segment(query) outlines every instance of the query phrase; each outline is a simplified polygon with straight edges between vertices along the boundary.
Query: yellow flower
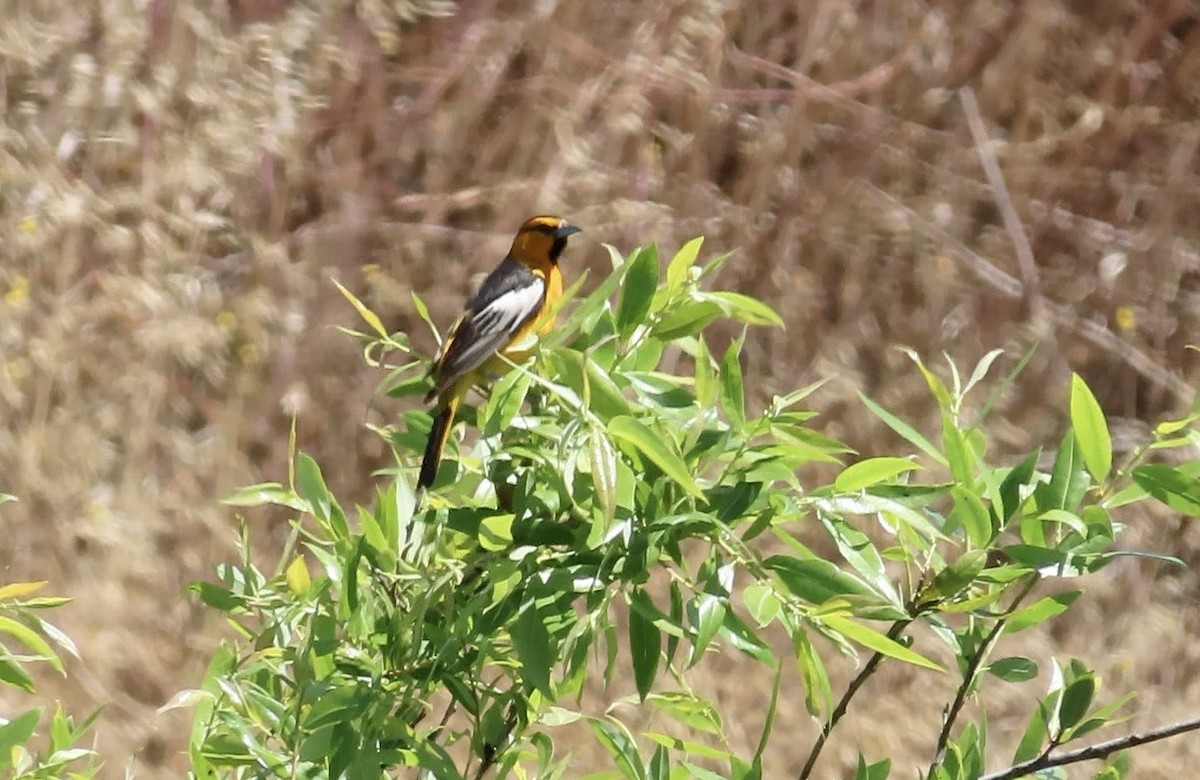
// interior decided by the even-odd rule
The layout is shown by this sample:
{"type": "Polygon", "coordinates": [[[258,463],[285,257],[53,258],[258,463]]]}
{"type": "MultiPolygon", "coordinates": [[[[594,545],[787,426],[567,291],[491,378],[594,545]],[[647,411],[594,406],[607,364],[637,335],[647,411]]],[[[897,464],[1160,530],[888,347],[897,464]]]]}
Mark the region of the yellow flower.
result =
{"type": "Polygon", "coordinates": [[[22,217],[18,224],[18,229],[20,233],[27,236],[32,235],[37,232],[38,226],[38,221],[36,216],[32,215],[27,215],[22,217]]]}
{"type": "Polygon", "coordinates": [[[12,281],[4,295],[4,300],[6,304],[15,308],[19,308],[24,306],[28,302],[30,283],[28,278],[22,275],[17,275],[12,281]]]}
{"type": "Polygon", "coordinates": [[[233,330],[237,324],[237,316],[231,311],[226,309],[219,312],[216,316],[216,323],[222,331],[229,332],[233,330]]]}
{"type": "Polygon", "coordinates": [[[246,365],[257,365],[261,360],[261,356],[257,347],[253,342],[246,342],[239,346],[237,352],[239,360],[246,365]]]}
{"type": "Polygon", "coordinates": [[[1137,320],[1135,312],[1131,307],[1125,306],[1121,306],[1116,309],[1115,316],[1115,323],[1118,330],[1123,333],[1128,334],[1135,330],[1137,326],[1137,320]]]}

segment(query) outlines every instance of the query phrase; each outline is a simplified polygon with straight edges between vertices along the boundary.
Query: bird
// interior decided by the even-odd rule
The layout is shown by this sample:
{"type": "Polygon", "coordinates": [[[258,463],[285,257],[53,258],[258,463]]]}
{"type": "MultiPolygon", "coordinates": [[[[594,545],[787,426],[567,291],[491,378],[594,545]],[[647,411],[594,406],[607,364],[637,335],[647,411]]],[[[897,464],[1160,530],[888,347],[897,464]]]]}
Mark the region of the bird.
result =
{"type": "Polygon", "coordinates": [[[521,225],[506,256],[486,278],[466,303],[465,309],[451,328],[435,358],[431,370],[434,385],[426,397],[426,403],[437,400],[433,421],[418,477],[418,490],[427,490],[435,480],[443,451],[463,395],[472,387],[489,377],[504,373],[512,363],[524,362],[534,351],[527,345],[529,335],[547,333],[556,324],[552,309],[563,294],[563,280],[558,264],[569,237],[582,231],[561,216],[532,216],[521,225]]]}

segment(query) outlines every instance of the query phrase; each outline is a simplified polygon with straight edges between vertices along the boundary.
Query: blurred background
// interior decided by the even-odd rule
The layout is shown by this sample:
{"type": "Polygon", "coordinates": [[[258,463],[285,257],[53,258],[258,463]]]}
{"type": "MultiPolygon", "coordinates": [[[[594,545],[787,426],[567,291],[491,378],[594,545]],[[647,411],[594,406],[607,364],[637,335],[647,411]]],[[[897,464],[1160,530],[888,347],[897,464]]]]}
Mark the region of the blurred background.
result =
{"type": "MultiPolygon", "coordinates": [[[[248,482],[286,479],[287,428],[295,413],[300,447],[316,457],[343,503],[371,500],[371,471],[391,458],[362,424],[396,414],[354,342],[334,329],[356,318],[329,280],[336,278],[427,350],[434,340],[412,311],[411,291],[426,298],[436,322],[447,323],[528,214],[558,212],[587,229],[566,256],[567,275],[606,268],[605,241],[624,251],[655,240],[667,252],[703,233],[706,253],[735,252],[715,283],[763,298],[782,311],[787,330],[751,333],[744,368],[758,399],[822,378],[816,427],[869,454],[908,448],[861,409],[860,389],[929,433],[938,423],[922,379],[894,345],[914,346],[941,372],[943,351],[965,366],[1002,347],[998,377],[1036,344],[1034,358],[991,418],[992,458],[1060,439],[1071,370],[1081,372],[1111,416],[1118,450],[1134,447],[1161,415],[1187,407],[1200,375],[1200,355],[1183,347],[1200,339],[1200,10],[1192,0],[808,0],[519,1],[493,0],[6,0],[0,42],[0,489],[21,499],[0,509],[0,581],[44,579],[75,602],[56,618],[82,652],[66,680],[45,676],[39,695],[83,714],[103,705],[98,738],[109,776],[180,777],[188,714],[154,712],[178,690],[195,684],[224,628],[181,595],[186,584],[235,556],[236,514],[218,500],[248,482]]],[[[1010,638],[1001,649],[1039,658],[1079,656],[1098,666],[1108,696],[1139,689],[1131,729],[1179,719],[1200,696],[1196,572],[1143,563],[1114,564],[1088,583],[1090,596],[1048,631],[1010,638]]],[[[852,714],[823,757],[824,777],[851,773],[857,750],[928,765],[944,690],[900,669],[872,680],[874,709],[852,714]]],[[[743,677],[733,657],[714,660],[708,693],[733,723],[742,711],[751,752],[771,681],[743,677]]],[[[1199,561],[1200,534],[1178,516],[1131,517],[1127,543],[1199,561]]],[[[768,774],[795,773],[816,730],[795,694],[782,703],[768,774]]],[[[1046,680],[1001,688],[987,704],[995,744],[1007,754],[1046,680]]],[[[1135,753],[1135,777],[1171,776],[1200,758],[1200,741],[1183,738],[1135,753]]],[[[268,545],[286,532],[279,518],[251,518],[252,532],[268,545]]],[[[579,745],[579,770],[604,766],[593,745],[579,745]]]]}

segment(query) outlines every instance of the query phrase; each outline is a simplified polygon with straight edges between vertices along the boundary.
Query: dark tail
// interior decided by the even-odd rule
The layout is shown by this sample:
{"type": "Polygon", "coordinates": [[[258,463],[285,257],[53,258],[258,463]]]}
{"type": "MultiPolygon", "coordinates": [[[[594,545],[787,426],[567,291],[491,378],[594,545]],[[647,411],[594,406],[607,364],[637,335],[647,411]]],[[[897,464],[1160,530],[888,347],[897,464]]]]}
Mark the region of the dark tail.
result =
{"type": "Polygon", "coordinates": [[[434,418],[422,462],[417,484],[419,490],[427,489],[432,485],[436,477],[444,448],[448,438],[459,403],[459,398],[453,394],[440,408],[434,418]]]}

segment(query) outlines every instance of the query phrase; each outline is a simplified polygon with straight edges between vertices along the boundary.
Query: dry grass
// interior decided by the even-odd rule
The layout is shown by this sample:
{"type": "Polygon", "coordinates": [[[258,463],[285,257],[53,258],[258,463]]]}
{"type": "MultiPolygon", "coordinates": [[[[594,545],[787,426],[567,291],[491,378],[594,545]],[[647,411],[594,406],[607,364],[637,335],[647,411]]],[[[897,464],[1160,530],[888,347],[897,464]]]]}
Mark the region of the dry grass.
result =
{"type": "MultiPolygon", "coordinates": [[[[8,0],[0,33],[0,406],[0,487],[23,498],[3,511],[0,579],[44,578],[77,600],[61,621],[84,653],[67,684],[50,680],[43,690],[80,710],[106,706],[99,744],[115,777],[132,755],[140,777],[178,777],[187,725],[153,709],[194,680],[220,629],[179,599],[182,586],[231,554],[232,518],[216,501],[241,483],[282,476],[288,415],[298,412],[301,445],[325,463],[332,487],[352,500],[369,496],[367,473],[386,456],[360,427],[376,380],[332,325],[352,318],[327,279],[349,283],[396,326],[423,334],[408,306],[407,290],[421,291],[444,322],[523,216],[561,210],[588,229],[571,262],[600,266],[599,242],[674,244],[702,232],[713,249],[737,249],[721,283],[772,301],[788,318],[787,331],[754,334],[745,366],[761,394],[833,376],[816,400],[825,430],[871,452],[898,444],[857,409],[853,391],[861,389],[929,429],[935,423],[919,379],[890,345],[901,343],[970,362],[996,346],[1018,354],[1040,340],[1038,355],[995,419],[994,435],[1007,448],[1054,440],[1061,429],[1067,371],[1083,372],[1130,441],[1198,381],[1200,359],[1182,349],[1200,330],[1200,18],[1189,0],[929,0],[925,2],[553,2],[360,0],[356,2],[129,0],[8,0]],[[980,106],[974,136],[958,88],[967,86],[980,106]],[[1003,176],[1003,188],[985,175],[980,150],[1003,176]]],[[[1142,690],[1136,725],[1167,721],[1200,697],[1193,576],[1132,565],[1107,570],[1072,617],[1020,643],[1041,659],[1077,653],[1098,663],[1111,691],[1142,690]]],[[[901,674],[877,680],[879,711],[852,720],[823,763],[827,777],[843,772],[859,746],[869,755],[927,756],[938,699],[901,674]]],[[[749,716],[748,741],[765,693],[739,679],[737,660],[726,660],[710,683],[719,703],[749,716]]],[[[1196,561],[1200,540],[1173,519],[1138,519],[1133,539],[1196,561]]],[[[782,774],[804,758],[789,749],[814,730],[791,696],[770,768],[782,774]]],[[[1185,739],[1138,754],[1146,776],[1196,762],[1200,746],[1185,739]]],[[[993,725],[1009,738],[1035,693],[1019,687],[993,705],[993,725]]]]}

